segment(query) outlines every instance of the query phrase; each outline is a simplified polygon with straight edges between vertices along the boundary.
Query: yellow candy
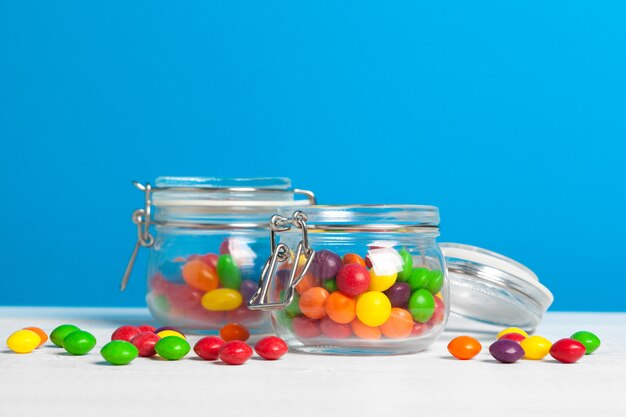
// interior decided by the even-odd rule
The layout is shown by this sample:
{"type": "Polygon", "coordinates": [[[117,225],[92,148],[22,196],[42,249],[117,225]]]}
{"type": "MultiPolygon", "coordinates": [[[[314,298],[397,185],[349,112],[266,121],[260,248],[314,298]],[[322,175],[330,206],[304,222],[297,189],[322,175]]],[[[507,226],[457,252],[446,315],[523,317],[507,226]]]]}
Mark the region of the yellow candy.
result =
{"type": "Polygon", "coordinates": [[[397,277],[397,273],[393,273],[389,275],[377,275],[372,268],[369,270],[370,278],[370,284],[368,290],[371,291],[384,291],[390,288],[396,281],[397,277]]]}
{"type": "Polygon", "coordinates": [[[378,291],[370,291],[358,296],[356,304],[356,314],[359,320],[364,324],[371,327],[376,327],[381,325],[389,319],[392,307],[390,301],[386,295],[378,291]]]}
{"type": "Polygon", "coordinates": [[[41,337],[36,333],[30,330],[19,330],[10,335],[6,342],[8,347],[13,351],[17,353],[29,353],[38,347],[41,342],[41,337]]]}
{"type": "Polygon", "coordinates": [[[227,288],[219,288],[205,293],[201,300],[201,303],[204,308],[210,311],[229,311],[237,308],[243,303],[243,299],[240,293],[235,290],[227,288]]]}
{"type": "Polygon", "coordinates": [[[539,360],[545,357],[549,353],[552,343],[544,337],[535,335],[526,338],[519,343],[524,350],[525,354],[524,359],[539,360]]]}
{"type": "Polygon", "coordinates": [[[168,336],[172,336],[179,337],[183,339],[186,339],[184,335],[180,333],[173,330],[163,330],[157,333],[157,335],[162,339],[168,336]]]}
{"type": "Polygon", "coordinates": [[[528,337],[528,334],[522,329],[515,327],[510,327],[501,331],[497,334],[496,339],[500,339],[503,335],[513,333],[515,333],[523,335],[524,337],[528,337]]]}

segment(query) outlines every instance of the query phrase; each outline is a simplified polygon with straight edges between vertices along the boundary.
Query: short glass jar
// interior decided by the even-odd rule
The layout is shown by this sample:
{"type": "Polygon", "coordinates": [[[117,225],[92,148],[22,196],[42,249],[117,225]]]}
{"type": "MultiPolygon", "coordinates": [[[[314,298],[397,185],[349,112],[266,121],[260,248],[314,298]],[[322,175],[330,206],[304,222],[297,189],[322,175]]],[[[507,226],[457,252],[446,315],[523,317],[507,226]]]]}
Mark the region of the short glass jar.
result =
{"type": "Polygon", "coordinates": [[[249,305],[252,310],[271,310],[274,329],[292,349],[309,353],[373,355],[414,353],[425,349],[434,343],[445,327],[449,309],[449,289],[445,262],[436,240],[439,234],[439,210],[433,206],[384,205],[380,206],[319,206],[280,209],[270,222],[272,253],[263,270],[259,291],[251,298],[249,305]]]}
{"type": "Polygon", "coordinates": [[[225,323],[236,322],[246,325],[252,333],[263,333],[271,329],[269,318],[265,312],[248,310],[247,301],[256,292],[262,267],[270,251],[267,219],[283,205],[305,207],[315,202],[312,192],[291,188],[291,180],[284,178],[257,178],[241,179],[162,177],[156,179],[155,187],[134,183],[145,194],[145,206],[133,213],[133,222],[137,225],[138,241],[121,285],[124,289],[140,246],[149,248],[147,300],[148,307],[154,317],[163,324],[177,327],[183,330],[215,334],[225,323]],[[306,199],[296,199],[296,195],[304,195],[306,199]]]}

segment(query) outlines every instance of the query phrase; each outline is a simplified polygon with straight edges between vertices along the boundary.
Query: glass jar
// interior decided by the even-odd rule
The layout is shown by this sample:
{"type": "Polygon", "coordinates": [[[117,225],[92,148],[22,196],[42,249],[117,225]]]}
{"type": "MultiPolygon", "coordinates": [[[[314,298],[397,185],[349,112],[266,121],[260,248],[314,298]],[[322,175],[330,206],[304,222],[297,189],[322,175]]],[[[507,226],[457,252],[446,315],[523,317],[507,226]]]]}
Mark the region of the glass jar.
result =
{"type": "Polygon", "coordinates": [[[260,287],[249,303],[251,310],[272,310],[272,323],[277,334],[285,340],[291,349],[310,353],[375,355],[413,353],[426,349],[435,342],[445,327],[449,309],[449,289],[445,262],[436,240],[439,234],[439,212],[436,207],[403,205],[399,206],[313,206],[299,209],[283,208],[270,221],[272,252],[263,270],[260,287]]]}
{"type": "Polygon", "coordinates": [[[134,183],[145,195],[145,206],[132,215],[138,230],[138,240],[122,283],[122,290],[126,285],[139,247],[149,247],[147,305],[153,316],[161,323],[188,331],[215,333],[226,323],[237,322],[246,325],[252,333],[264,333],[270,329],[269,318],[264,312],[248,310],[247,301],[256,292],[262,267],[270,251],[267,220],[280,206],[308,206],[316,200],[310,191],[292,189],[290,180],[285,178],[260,178],[238,179],[161,177],[156,179],[156,187],[134,183]],[[296,199],[297,194],[306,196],[306,199],[296,199]]]}

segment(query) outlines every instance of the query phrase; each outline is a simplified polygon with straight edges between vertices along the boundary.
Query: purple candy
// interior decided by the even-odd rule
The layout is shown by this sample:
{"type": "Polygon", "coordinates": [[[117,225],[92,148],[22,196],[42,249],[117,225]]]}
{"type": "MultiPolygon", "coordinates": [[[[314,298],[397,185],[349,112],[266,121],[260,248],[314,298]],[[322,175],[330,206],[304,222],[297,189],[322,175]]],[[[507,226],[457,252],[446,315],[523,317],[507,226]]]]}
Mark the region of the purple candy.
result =
{"type": "Polygon", "coordinates": [[[157,328],[154,333],[158,333],[165,330],[170,330],[175,331],[179,333],[183,334],[181,330],[175,327],[169,326],[164,326],[157,328]]]}
{"type": "Polygon", "coordinates": [[[249,301],[252,296],[256,293],[258,286],[257,288],[257,283],[251,280],[243,280],[240,287],[240,292],[244,300],[245,301],[249,301]]]}
{"type": "Polygon", "coordinates": [[[517,361],[522,358],[525,354],[525,352],[518,342],[511,340],[502,339],[497,341],[490,345],[489,350],[492,356],[497,360],[504,363],[513,363],[517,361]]]}
{"type": "Polygon", "coordinates": [[[331,279],[335,277],[342,265],[342,260],[340,256],[329,250],[323,250],[316,252],[310,268],[310,270],[315,277],[322,279],[331,279]]]}
{"type": "Polygon", "coordinates": [[[408,301],[411,294],[411,288],[409,284],[405,282],[397,282],[388,289],[384,293],[389,299],[393,307],[403,308],[407,306],[408,301]]]}

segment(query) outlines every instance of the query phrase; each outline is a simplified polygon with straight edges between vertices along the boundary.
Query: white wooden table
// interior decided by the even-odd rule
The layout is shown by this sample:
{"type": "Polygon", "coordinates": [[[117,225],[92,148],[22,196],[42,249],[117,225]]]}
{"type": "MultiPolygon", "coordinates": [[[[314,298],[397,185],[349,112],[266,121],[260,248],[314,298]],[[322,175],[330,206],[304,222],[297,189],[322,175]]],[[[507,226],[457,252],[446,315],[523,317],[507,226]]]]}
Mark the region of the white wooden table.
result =
{"type": "MultiPolygon", "coordinates": [[[[343,357],[310,355],[290,353],[277,362],[251,360],[243,366],[227,366],[217,362],[201,361],[192,354],[178,362],[139,358],[128,366],[117,367],[106,364],[99,355],[99,348],[107,342],[113,329],[122,324],[138,324],[152,321],[145,309],[90,309],[0,308],[0,336],[3,342],[12,331],[28,326],[38,326],[49,332],[57,325],[68,322],[92,332],[98,339],[98,347],[84,357],[72,357],[50,343],[31,354],[17,355],[3,347],[0,351],[0,417],[41,416],[169,416],[200,415],[211,417],[254,415],[325,416],[462,416],[485,415],[526,416],[626,416],[626,314],[549,313],[538,332],[553,341],[584,328],[599,335],[603,343],[597,352],[572,365],[564,365],[550,359],[505,365],[493,361],[486,349],[494,335],[477,336],[483,342],[484,350],[472,361],[461,361],[450,358],[445,345],[455,334],[447,333],[428,351],[413,355],[385,357],[343,357]]],[[[192,343],[199,337],[189,336],[192,343]]]]}

